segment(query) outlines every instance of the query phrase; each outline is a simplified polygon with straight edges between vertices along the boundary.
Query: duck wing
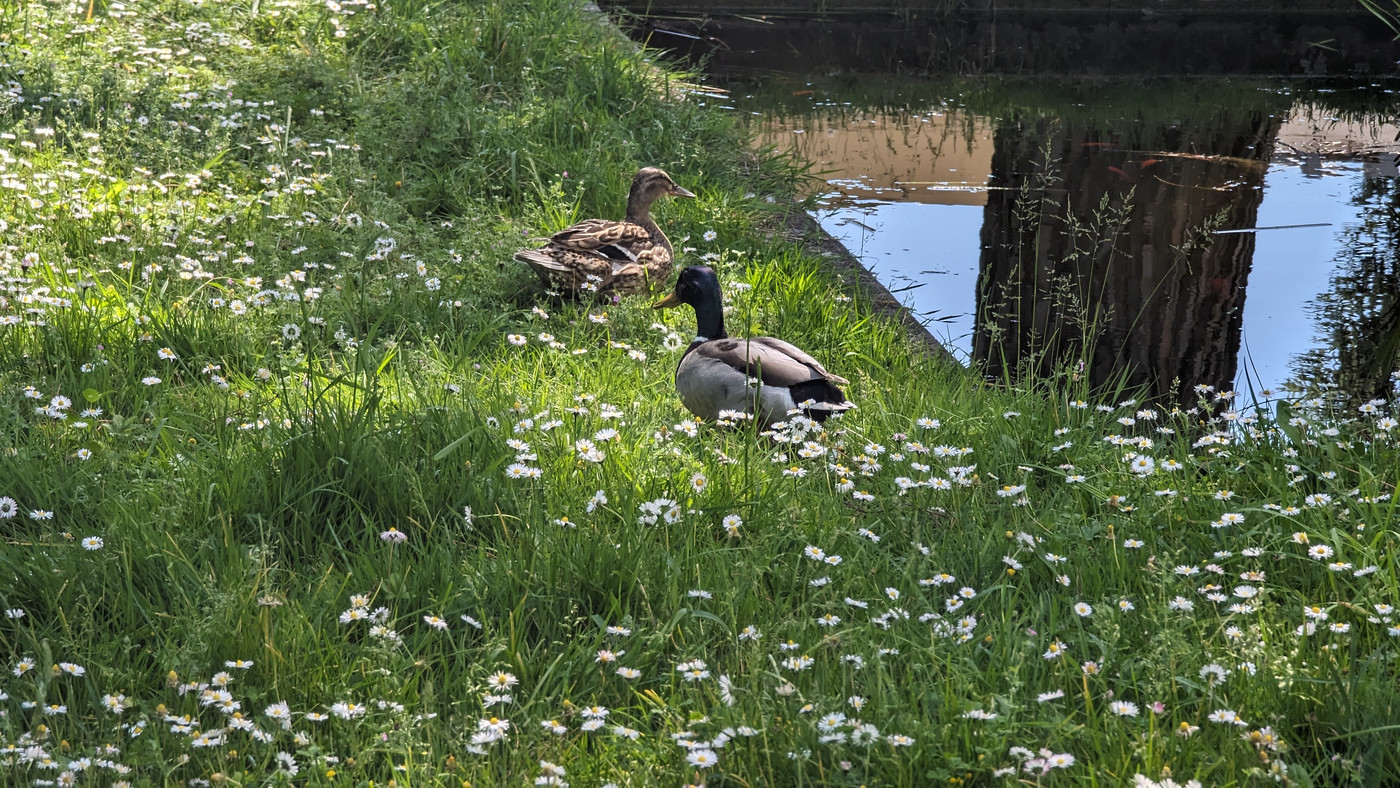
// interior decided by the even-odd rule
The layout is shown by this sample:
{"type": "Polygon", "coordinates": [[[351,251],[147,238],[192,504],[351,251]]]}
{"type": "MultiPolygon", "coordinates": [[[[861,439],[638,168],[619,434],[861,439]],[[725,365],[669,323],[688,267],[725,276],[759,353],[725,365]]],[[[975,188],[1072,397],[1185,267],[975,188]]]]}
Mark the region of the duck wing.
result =
{"type": "Polygon", "coordinates": [[[790,343],[771,337],[755,337],[748,339],[726,339],[709,341],[697,345],[692,352],[705,358],[721,362],[747,376],[759,379],[763,385],[788,388],[815,380],[822,380],[845,384],[846,380],[827,371],[816,359],[790,343]]]}
{"type": "Polygon", "coordinates": [[[671,256],[664,247],[656,246],[638,254],[636,262],[622,263],[612,262],[612,278],[600,289],[600,293],[614,292],[620,294],[629,294],[645,292],[664,286],[672,268],[671,256]]]}
{"type": "Polygon", "coordinates": [[[636,262],[639,253],[649,250],[654,244],[654,240],[646,228],[631,222],[591,219],[579,222],[551,236],[550,246],[582,254],[601,257],[618,262],[636,262]]]}
{"type": "Polygon", "coordinates": [[[822,378],[835,383],[848,384],[847,380],[826,370],[822,364],[803,350],[783,340],[771,337],[758,337],[750,340],[750,345],[756,345],[763,349],[765,354],[762,358],[766,360],[769,356],[787,358],[808,368],[822,378]]]}
{"type": "Polygon", "coordinates": [[[552,246],[534,250],[522,250],[515,253],[514,259],[529,264],[539,275],[548,279],[556,279],[572,287],[576,287],[587,281],[589,276],[596,277],[599,281],[606,282],[612,278],[616,263],[602,256],[577,252],[552,246]]]}

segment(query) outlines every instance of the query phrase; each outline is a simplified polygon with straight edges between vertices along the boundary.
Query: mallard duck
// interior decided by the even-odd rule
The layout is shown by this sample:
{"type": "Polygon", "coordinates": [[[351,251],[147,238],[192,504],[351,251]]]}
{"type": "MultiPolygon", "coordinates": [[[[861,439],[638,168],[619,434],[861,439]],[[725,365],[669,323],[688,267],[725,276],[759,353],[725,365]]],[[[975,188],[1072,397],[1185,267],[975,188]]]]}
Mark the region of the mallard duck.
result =
{"type": "Polygon", "coordinates": [[[647,167],[638,171],[632,181],[627,204],[626,219],[622,221],[595,219],[584,220],[554,234],[543,248],[517,251],[513,259],[529,264],[548,286],[562,287],[577,292],[632,294],[664,286],[672,269],[673,248],[666,236],[651,218],[650,209],[653,203],[664,195],[694,199],[693,193],[679,186],[662,169],[647,167]]]}
{"type": "Polygon", "coordinates": [[[799,411],[819,423],[835,413],[854,407],[836,384],[848,384],[846,380],[825,370],[816,359],[788,342],[771,337],[731,338],[725,332],[720,284],[713,269],[695,265],[681,270],[673,293],[653,306],[658,309],[690,304],[696,312],[698,334],[683,355],[676,372],[676,386],[685,408],[705,420],[717,420],[723,410],[751,413],[765,427],[788,419],[790,415],[799,411]]]}

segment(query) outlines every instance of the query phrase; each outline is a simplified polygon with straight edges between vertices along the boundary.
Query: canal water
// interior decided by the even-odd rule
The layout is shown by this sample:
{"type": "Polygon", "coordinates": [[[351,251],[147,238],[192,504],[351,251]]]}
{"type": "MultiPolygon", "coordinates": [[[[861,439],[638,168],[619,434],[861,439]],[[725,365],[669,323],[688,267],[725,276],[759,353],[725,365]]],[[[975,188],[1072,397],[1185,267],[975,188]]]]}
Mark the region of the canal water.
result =
{"type": "Polygon", "coordinates": [[[1017,77],[938,78],[852,77],[819,79],[771,71],[720,82],[729,93],[700,99],[721,101],[753,128],[758,144],[813,162],[813,213],[965,363],[976,363],[993,376],[1047,373],[1079,360],[1096,381],[1122,377],[1165,398],[1203,384],[1253,395],[1298,380],[1344,387],[1362,400],[1391,391],[1400,319],[1400,95],[1382,82],[1340,85],[1243,77],[1040,79],[1017,77]]]}

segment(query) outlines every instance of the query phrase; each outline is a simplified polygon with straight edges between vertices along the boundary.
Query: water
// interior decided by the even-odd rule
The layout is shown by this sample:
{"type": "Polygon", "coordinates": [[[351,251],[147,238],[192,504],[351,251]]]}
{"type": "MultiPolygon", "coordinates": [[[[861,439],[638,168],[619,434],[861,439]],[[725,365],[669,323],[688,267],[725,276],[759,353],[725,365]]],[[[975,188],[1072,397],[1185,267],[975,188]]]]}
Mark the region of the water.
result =
{"type": "Polygon", "coordinates": [[[1368,396],[1388,389],[1386,373],[1396,366],[1388,335],[1400,342],[1400,274],[1397,163],[1400,129],[1386,108],[1400,105],[1385,89],[1333,90],[1255,79],[1086,80],[928,79],[801,80],[771,76],[758,85],[732,83],[731,105],[757,125],[760,142],[814,161],[823,181],[814,215],[927,323],[930,332],[957,356],[999,375],[1081,359],[1098,381],[1120,374],[1158,395],[1202,385],[1255,393],[1297,378],[1348,386],[1368,396]]]}

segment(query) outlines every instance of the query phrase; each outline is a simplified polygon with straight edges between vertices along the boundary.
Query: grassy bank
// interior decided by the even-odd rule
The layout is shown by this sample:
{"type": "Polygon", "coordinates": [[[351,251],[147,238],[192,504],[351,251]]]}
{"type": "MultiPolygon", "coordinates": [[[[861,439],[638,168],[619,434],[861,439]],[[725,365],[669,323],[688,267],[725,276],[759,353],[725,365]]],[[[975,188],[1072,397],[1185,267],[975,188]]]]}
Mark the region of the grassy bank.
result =
{"type": "Polygon", "coordinates": [[[1395,421],[1379,412],[1333,413],[1324,397],[1281,404],[1282,421],[1211,391],[1188,413],[1092,396],[1071,372],[1031,389],[997,388],[922,357],[807,255],[764,230],[796,178],[788,163],[753,156],[724,114],[684,99],[686,91],[564,0],[471,3],[133,0],[123,3],[34,2],[0,7],[0,506],[0,638],[10,670],[0,676],[0,766],[12,784],[684,785],[1120,784],[1138,774],[1223,785],[1279,779],[1295,784],[1381,783],[1400,778],[1396,710],[1395,421]],[[694,326],[690,313],[652,311],[644,300],[591,305],[550,298],[510,252],[580,216],[620,216],[627,180],[639,164],[658,164],[701,197],[656,211],[687,263],[708,262],[727,283],[729,330],[790,338],[849,380],[858,409],[818,429],[769,435],[691,422],[673,392],[672,373],[694,326]]]}

